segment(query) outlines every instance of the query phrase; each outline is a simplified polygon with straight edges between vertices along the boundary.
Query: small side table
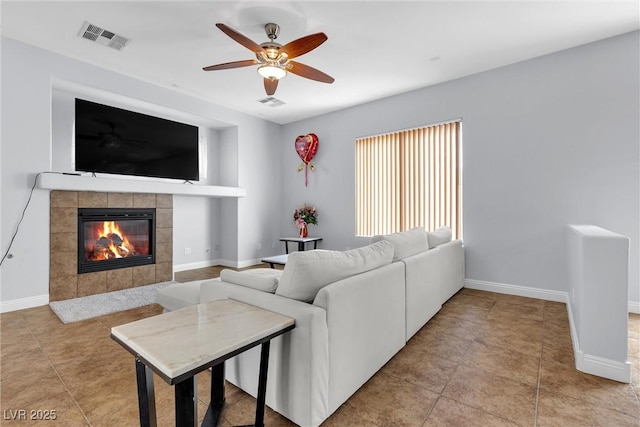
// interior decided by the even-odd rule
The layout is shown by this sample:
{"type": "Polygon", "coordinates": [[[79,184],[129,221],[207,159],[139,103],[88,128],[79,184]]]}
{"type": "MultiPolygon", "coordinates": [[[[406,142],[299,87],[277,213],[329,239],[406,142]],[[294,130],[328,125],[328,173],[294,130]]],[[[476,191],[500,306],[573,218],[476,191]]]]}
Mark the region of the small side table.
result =
{"type": "Polygon", "coordinates": [[[317,249],[317,242],[323,239],[320,237],[307,237],[303,238],[297,237],[282,237],[278,240],[285,242],[285,253],[287,254],[289,253],[288,248],[288,242],[298,242],[298,251],[305,251],[305,244],[309,242],[314,242],[314,249],[317,249]]]}
{"type": "Polygon", "coordinates": [[[155,397],[153,379],[153,371],[170,385],[175,385],[175,406],[176,426],[194,427],[197,422],[197,390],[194,375],[212,367],[211,400],[202,425],[217,426],[224,403],[224,361],[258,345],[262,344],[255,422],[255,426],[264,427],[264,413],[270,340],[294,328],[296,320],[270,311],[230,299],[223,299],[200,304],[111,328],[111,337],[135,356],[140,420],[141,427],[156,427],[155,397]]]}
{"type": "Polygon", "coordinates": [[[281,254],[283,255],[279,255],[270,257],[263,258],[262,257],[261,262],[270,264],[270,268],[274,268],[275,265],[282,265],[282,266],[286,265],[287,260],[288,258],[288,254],[281,254]]]}

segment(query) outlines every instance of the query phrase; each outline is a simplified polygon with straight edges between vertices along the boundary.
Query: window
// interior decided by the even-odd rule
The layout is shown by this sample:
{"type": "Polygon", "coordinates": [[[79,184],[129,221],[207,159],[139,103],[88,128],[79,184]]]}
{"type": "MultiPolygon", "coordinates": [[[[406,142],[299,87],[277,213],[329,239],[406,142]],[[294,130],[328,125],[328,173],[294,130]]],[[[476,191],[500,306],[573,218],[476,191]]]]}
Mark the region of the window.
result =
{"type": "Polygon", "coordinates": [[[461,238],[461,121],[452,122],[381,135],[356,139],[356,235],[385,234],[402,231],[419,226],[432,230],[444,225],[451,227],[454,238],[461,238]]]}

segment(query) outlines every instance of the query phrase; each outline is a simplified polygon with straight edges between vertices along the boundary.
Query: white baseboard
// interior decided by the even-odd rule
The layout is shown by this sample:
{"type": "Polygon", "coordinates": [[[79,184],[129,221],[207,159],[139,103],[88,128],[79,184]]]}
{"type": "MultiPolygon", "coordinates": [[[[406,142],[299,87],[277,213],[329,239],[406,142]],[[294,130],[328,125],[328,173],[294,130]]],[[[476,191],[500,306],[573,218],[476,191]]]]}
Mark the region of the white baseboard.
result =
{"type": "Polygon", "coordinates": [[[254,265],[261,264],[261,263],[260,259],[246,260],[237,261],[229,260],[224,260],[220,259],[222,260],[217,260],[218,262],[217,266],[218,265],[226,267],[235,268],[242,268],[249,267],[254,265]]]}
{"type": "Polygon", "coordinates": [[[234,260],[220,259],[217,260],[217,265],[225,267],[236,268],[240,268],[239,266],[239,262],[234,260]]]}
{"type": "MultiPolygon", "coordinates": [[[[544,300],[568,303],[568,296],[567,292],[558,291],[507,284],[469,279],[465,279],[465,288],[474,289],[512,295],[535,298],[544,300]]],[[[640,314],[640,302],[628,301],[628,313],[640,314]]]]}
{"type": "Polygon", "coordinates": [[[220,260],[207,260],[198,262],[183,264],[174,265],[173,268],[174,273],[184,271],[203,268],[220,265],[220,260]]]}
{"type": "MultiPolygon", "coordinates": [[[[514,285],[470,279],[465,279],[465,287],[467,288],[519,296],[535,298],[544,300],[568,303],[568,295],[566,292],[550,290],[514,285]]],[[[628,301],[628,313],[640,314],[640,302],[632,301],[628,301]]]]}
{"type": "Polygon", "coordinates": [[[576,369],[589,374],[598,376],[625,383],[630,383],[631,379],[631,362],[620,362],[591,355],[582,352],[574,349],[574,355],[576,362],[576,369]]]}
{"type": "Polygon", "coordinates": [[[576,369],[583,372],[625,383],[630,383],[631,379],[631,365],[628,361],[624,362],[608,359],[584,353],[580,349],[578,337],[573,315],[571,305],[567,303],[567,310],[569,319],[572,342],[573,346],[576,369]]]}
{"type": "Polygon", "coordinates": [[[49,294],[44,294],[42,295],[20,299],[5,301],[0,301],[0,313],[10,312],[30,308],[42,306],[49,304],[49,294]]]}
{"type": "MultiPolygon", "coordinates": [[[[586,373],[622,382],[629,383],[631,376],[631,368],[630,363],[617,361],[596,356],[590,354],[586,354],[580,350],[574,321],[572,311],[568,302],[568,295],[566,292],[513,285],[469,279],[465,279],[465,287],[467,288],[540,299],[544,300],[562,302],[567,304],[567,309],[569,320],[575,360],[576,362],[576,369],[586,373]]],[[[637,313],[640,306],[637,302],[629,302],[629,312],[633,313],[637,313]]]]}
{"type": "Polygon", "coordinates": [[[515,285],[469,279],[465,279],[465,283],[464,287],[472,289],[481,290],[505,294],[559,302],[566,303],[568,296],[566,292],[551,290],[515,285]]]}
{"type": "Polygon", "coordinates": [[[184,271],[203,268],[214,266],[220,266],[232,268],[242,268],[249,267],[254,265],[261,264],[261,260],[259,258],[249,260],[237,261],[221,259],[210,260],[192,263],[176,265],[173,266],[174,273],[184,271]]]}
{"type": "Polygon", "coordinates": [[[243,268],[252,266],[257,265],[262,263],[261,259],[259,257],[258,259],[246,260],[238,262],[238,268],[243,268]]]}

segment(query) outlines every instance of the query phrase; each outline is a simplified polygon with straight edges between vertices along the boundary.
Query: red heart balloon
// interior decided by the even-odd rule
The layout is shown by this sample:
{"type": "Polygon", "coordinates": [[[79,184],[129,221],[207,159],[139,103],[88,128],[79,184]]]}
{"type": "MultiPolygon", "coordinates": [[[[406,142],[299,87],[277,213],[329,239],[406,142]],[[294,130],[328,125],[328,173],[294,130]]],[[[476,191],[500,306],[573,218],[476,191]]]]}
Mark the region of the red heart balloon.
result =
{"type": "Polygon", "coordinates": [[[317,151],[318,145],[318,138],[315,134],[311,133],[310,134],[298,136],[295,142],[295,148],[297,153],[304,163],[305,165],[309,164],[315,155],[317,151]]]}

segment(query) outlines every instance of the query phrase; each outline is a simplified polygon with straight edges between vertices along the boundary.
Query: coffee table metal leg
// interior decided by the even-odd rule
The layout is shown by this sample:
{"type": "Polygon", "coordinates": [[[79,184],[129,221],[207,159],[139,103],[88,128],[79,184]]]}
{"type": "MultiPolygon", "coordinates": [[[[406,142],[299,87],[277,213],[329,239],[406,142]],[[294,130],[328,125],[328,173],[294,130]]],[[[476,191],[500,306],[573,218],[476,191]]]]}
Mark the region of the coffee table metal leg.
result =
{"type": "Polygon", "coordinates": [[[157,423],[156,419],[155,396],[152,370],[148,368],[140,359],[135,358],[137,383],[140,420],[141,427],[156,427],[157,423]]]}
{"type": "Polygon", "coordinates": [[[196,380],[195,376],[194,376],[175,384],[175,423],[176,427],[195,427],[197,422],[197,415],[196,380]]]}
{"type": "Polygon", "coordinates": [[[225,399],[225,391],[224,387],[225,375],[225,364],[223,362],[212,367],[211,380],[211,399],[203,421],[202,426],[211,427],[217,426],[220,418],[225,399]]]}
{"type": "Polygon", "coordinates": [[[225,361],[219,364],[212,367],[211,395],[211,402],[221,407],[225,401],[225,361]]]}
{"type": "Polygon", "coordinates": [[[256,412],[255,421],[255,427],[264,427],[264,418],[266,394],[266,388],[268,367],[268,363],[270,347],[270,341],[267,341],[262,344],[261,352],[260,365],[256,412]]]}

